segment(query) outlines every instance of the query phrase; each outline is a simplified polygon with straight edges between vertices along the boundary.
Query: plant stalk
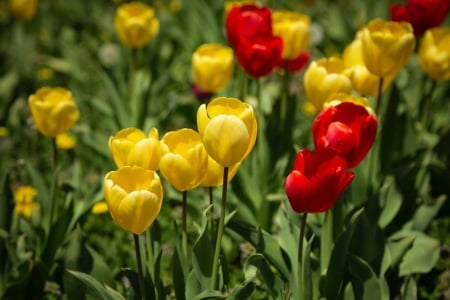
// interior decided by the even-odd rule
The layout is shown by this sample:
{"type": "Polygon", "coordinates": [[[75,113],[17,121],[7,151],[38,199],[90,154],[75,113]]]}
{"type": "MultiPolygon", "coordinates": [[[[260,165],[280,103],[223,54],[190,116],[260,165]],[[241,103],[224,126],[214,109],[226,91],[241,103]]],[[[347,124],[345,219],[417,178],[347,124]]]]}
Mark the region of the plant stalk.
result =
{"type": "Polygon", "coordinates": [[[303,284],[303,243],[305,232],[307,216],[307,215],[306,211],[302,216],[300,231],[299,237],[298,260],[298,293],[299,297],[301,295],[300,299],[304,299],[304,294],[302,289],[301,291],[301,288],[303,284]]]}
{"type": "Polygon", "coordinates": [[[140,249],[139,235],[137,234],[133,234],[135,247],[137,265],[138,269],[139,284],[139,288],[140,298],[144,300],[146,299],[145,291],[144,286],[144,279],[142,265],[140,249]]]}
{"type": "Polygon", "coordinates": [[[183,191],[182,194],[182,245],[183,251],[187,258],[188,253],[187,238],[187,191],[183,191]]]}

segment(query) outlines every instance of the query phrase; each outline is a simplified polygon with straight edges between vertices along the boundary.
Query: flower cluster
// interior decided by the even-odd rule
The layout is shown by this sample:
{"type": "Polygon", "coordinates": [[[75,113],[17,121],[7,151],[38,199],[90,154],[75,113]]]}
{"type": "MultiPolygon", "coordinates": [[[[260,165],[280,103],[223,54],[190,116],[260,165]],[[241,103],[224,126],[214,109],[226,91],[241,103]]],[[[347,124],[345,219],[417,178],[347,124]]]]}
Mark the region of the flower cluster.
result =
{"type": "Polygon", "coordinates": [[[121,130],[109,139],[109,146],[118,170],[109,172],[105,177],[104,184],[104,193],[108,207],[113,218],[120,227],[139,235],[152,224],[161,209],[163,196],[162,186],[157,171],[177,190],[183,192],[193,189],[200,185],[209,186],[217,186],[223,184],[223,171],[225,167],[229,169],[228,181],[232,179],[243,159],[248,156],[256,141],[257,127],[255,114],[251,106],[237,99],[220,97],[200,106],[197,113],[197,121],[198,131],[186,128],[168,132],[160,139],[157,129],[153,128],[148,135],[136,128],[127,128],[121,130]]]}

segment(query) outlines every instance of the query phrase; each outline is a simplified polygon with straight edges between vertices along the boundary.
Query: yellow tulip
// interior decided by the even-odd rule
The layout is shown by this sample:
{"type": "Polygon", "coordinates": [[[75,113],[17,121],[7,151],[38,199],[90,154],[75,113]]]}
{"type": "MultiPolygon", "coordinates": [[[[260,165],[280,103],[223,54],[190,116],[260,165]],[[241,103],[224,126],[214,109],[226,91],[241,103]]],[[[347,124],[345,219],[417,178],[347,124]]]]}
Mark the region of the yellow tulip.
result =
{"type": "MultiPolygon", "coordinates": [[[[223,185],[224,167],[220,165],[208,155],[208,163],[206,172],[201,182],[202,185],[208,187],[214,187],[223,185]]],[[[240,163],[237,163],[229,168],[228,175],[228,182],[230,182],[233,178],[239,169],[240,163]]]]}
{"type": "Polygon", "coordinates": [[[375,115],[374,111],[373,111],[367,98],[363,97],[353,96],[348,94],[342,93],[336,93],[326,102],[324,103],[323,108],[324,109],[325,109],[331,106],[336,106],[341,103],[344,102],[349,102],[365,107],[365,108],[371,115],[375,115]]]}
{"type": "Polygon", "coordinates": [[[10,0],[9,2],[9,6],[11,11],[13,15],[19,19],[27,21],[30,20],[34,18],[36,14],[38,5],[38,0],[10,0]]]}
{"type": "Polygon", "coordinates": [[[19,186],[14,192],[14,201],[15,203],[14,212],[28,219],[30,218],[33,213],[33,211],[39,207],[39,204],[36,202],[37,190],[31,186],[19,186]]]}
{"type": "Polygon", "coordinates": [[[429,77],[436,80],[450,80],[450,28],[437,27],[432,29],[427,30],[422,38],[419,53],[420,64],[429,77]]]}
{"type": "Polygon", "coordinates": [[[195,85],[203,91],[205,92],[216,93],[220,91],[226,87],[232,74],[234,61],[233,56],[233,50],[229,47],[223,46],[219,44],[210,43],[208,44],[204,44],[197,48],[192,57],[192,63],[193,77],[195,85]]]}
{"type": "Polygon", "coordinates": [[[146,230],[155,220],[161,208],[163,199],[163,188],[159,177],[155,171],[145,169],[138,166],[124,166],[115,171],[111,171],[105,175],[103,188],[106,202],[110,213],[114,221],[122,228],[135,234],[140,234],[146,230]]]}
{"type": "Polygon", "coordinates": [[[282,38],[283,44],[282,58],[288,60],[297,58],[299,54],[307,49],[309,45],[310,35],[310,19],[307,15],[286,11],[276,11],[272,13],[272,18],[273,34],[282,38]]]}
{"type": "Polygon", "coordinates": [[[200,185],[202,179],[207,169],[208,155],[201,141],[199,134],[191,129],[186,128],[166,133],[161,141],[162,153],[159,167],[161,173],[167,181],[179,191],[185,191],[190,190],[200,185]]]}
{"type": "Polygon", "coordinates": [[[364,63],[369,71],[373,74],[380,77],[395,76],[406,63],[413,51],[415,46],[415,39],[412,26],[406,22],[401,22],[387,21],[380,19],[375,19],[361,30],[362,51],[364,63]]]}
{"type": "Polygon", "coordinates": [[[68,150],[74,148],[74,147],[76,143],[75,138],[67,132],[56,136],[56,144],[59,149],[68,150]]]}
{"type": "MultiPolygon", "coordinates": [[[[377,96],[380,77],[373,74],[367,69],[364,63],[362,53],[362,41],[358,38],[357,38],[345,48],[343,54],[343,59],[348,69],[351,70],[350,76],[352,83],[353,88],[362,95],[369,96],[377,96]]],[[[392,83],[395,76],[389,75],[384,78],[383,83],[382,91],[386,90],[388,86],[392,83]]]]}
{"type": "Polygon", "coordinates": [[[230,98],[220,97],[214,99],[208,104],[202,104],[197,111],[197,127],[202,140],[207,152],[217,163],[223,167],[230,167],[242,161],[250,152],[253,148],[256,140],[257,132],[257,123],[255,114],[253,109],[250,105],[235,98],[230,98]]]}
{"type": "Polygon", "coordinates": [[[42,87],[29,97],[29,105],[34,122],[40,132],[45,135],[54,137],[67,131],[79,120],[79,111],[71,92],[64,88],[58,87],[54,88],[46,87],[42,87]]]}
{"type": "Polygon", "coordinates": [[[121,41],[127,46],[134,48],[139,48],[145,46],[157,33],[159,29],[159,22],[152,7],[146,4],[139,2],[129,2],[122,5],[117,9],[114,22],[115,22],[115,27],[121,41]]]}
{"type": "Polygon", "coordinates": [[[325,102],[335,93],[350,93],[352,88],[351,81],[349,77],[351,71],[345,67],[344,61],[336,57],[332,57],[330,58],[324,58],[311,62],[306,71],[303,79],[307,100],[313,105],[316,110],[316,112],[321,110],[325,102]]]}
{"type": "Polygon", "coordinates": [[[154,170],[154,171],[158,170],[161,156],[161,145],[159,139],[159,134],[157,128],[152,128],[147,136],[139,129],[131,127],[130,128],[122,129],[113,136],[109,137],[109,147],[115,162],[118,167],[129,165],[136,165],[145,169],[154,170]]]}

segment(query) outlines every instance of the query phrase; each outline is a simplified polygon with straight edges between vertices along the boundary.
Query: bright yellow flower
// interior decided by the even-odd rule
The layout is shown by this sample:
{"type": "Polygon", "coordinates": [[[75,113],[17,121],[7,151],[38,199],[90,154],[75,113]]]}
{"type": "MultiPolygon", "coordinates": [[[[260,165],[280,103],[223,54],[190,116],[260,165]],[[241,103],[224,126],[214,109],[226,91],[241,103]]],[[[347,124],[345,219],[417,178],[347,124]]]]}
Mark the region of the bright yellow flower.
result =
{"type": "Polygon", "coordinates": [[[67,133],[62,133],[64,134],[57,135],[56,138],[56,144],[58,148],[65,150],[71,149],[75,146],[76,142],[73,136],[67,133]]]}
{"type": "Polygon", "coordinates": [[[14,191],[14,195],[15,205],[14,212],[26,218],[30,218],[34,210],[38,208],[39,204],[35,200],[37,193],[36,189],[30,186],[20,186],[14,191]]]}
{"type": "Polygon", "coordinates": [[[232,74],[234,61],[233,56],[234,56],[233,51],[230,47],[223,46],[219,44],[210,43],[208,44],[204,44],[197,48],[192,57],[192,64],[193,78],[196,86],[205,92],[217,93],[226,87],[232,74]]]}
{"type": "Polygon", "coordinates": [[[9,130],[8,128],[4,126],[0,126],[0,137],[5,137],[9,135],[9,130]]]}
{"type": "Polygon", "coordinates": [[[36,14],[38,5],[38,0],[10,0],[9,3],[10,9],[13,15],[19,19],[25,20],[27,21],[33,19],[36,14]]]}
{"type": "Polygon", "coordinates": [[[230,167],[242,161],[250,152],[253,148],[256,140],[257,132],[257,123],[255,114],[252,106],[235,98],[230,98],[221,97],[213,99],[209,104],[202,104],[197,111],[197,127],[206,150],[211,157],[220,165],[224,167],[230,167]]]}
{"type": "Polygon", "coordinates": [[[274,35],[281,37],[283,41],[283,45],[282,58],[289,60],[297,58],[299,54],[305,51],[309,47],[310,33],[310,19],[307,15],[286,11],[276,11],[272,13],[272,22],[274,35]]]}
{"type": "Polygon", "coordinates": [[[324,109],[325,109],[331,106],[336,106],[341,103],[344,102],[351,102],[358,105],[365,107],[368,112],[372,115],[374,115],[375,114],[369,103],[368,99],[364,97],[353,96],[348,94],[342,93],[336,93],[326,102],[324,103],[323,108],[324,109]]]}
{"type": "Polygon", "coordinates": [[[155,171],[145,169],[138,166],[124,166],[115,171],[112,171],[106,174],[103,187],[106,201],[108,208],[113,219],[120,227],[135,234],[141,234],[154,222],[160,211],[163,199],[163,188],[159,177],[155,171]]]}
{"type": "MultiPolygon", "coordinates": [[[[214,187],[223,185],[224,167],[220,165],[209,156],[208,157],[208,161],[207,170],[201,182],[202,185],[208,187],[214,187]]],[[[228,175],[228,182],[230,182],[233,178],[239,169],[240,163],[237,163],[229,168],[228,175]]]]}
{"type": "Polygon", "coordinates": [[[159,29],[159,22],[152,7],[146,4],[139,2],[130,2],[121,5],[116,11],[115,20],[115,28],[121,40],[125,45],[134,48],[144,47],[157,33],[159,29]]]}
{"type": "Polygon", "coordinates": [[[419,50],[419,57],[422,67],[429,77],[436,80],[450,80],[450,28],[437,27],[427,30],[422,38],[419,50]]]}
{"type": "Polygon", "coordinates": [[[127,165],[137,165],[150,170],[158,171],[161,155],[161,145],[159,139],[159,134],[157,128],[152,128],[147,136],[139,129],[131,127],[132,128],[121,129],[116,135],[109,137],[109,147],[117,166],[120,167],[127,165]]]}
{"type": "Polygon", "coordinates": [[[400,22],[388,21],[380,19],[376,19],[371,21],[368,25],[361,30],[361,36],[363,57],[364,63],[369,71],[373,74],[380,77],[395,76],[403,67],[414,50],[415,44],[415,39],[412,26],[406,22],[400,22]]]}
{"type": "MultiPolygon", "coordinates": [[[[365,65],[363,60],[362,49],[362,41],[358,38],[357,38],[346,47],[343,53],[343,59],[347,68],[352,71],[350,76],[353,88],[359,93],[366,96],[377,96],[380,77],[373,74],[367,69],[365,65]]],[[[388,74],[383,80],[383,84],[382,91],[386,90],[388,86],[393,82],[394,76],[388,74]]]]}
{"type": "Polygon", "coordinates": [[[106,202],[107,201],[102,201],[95,203],[92,207],[91,212],[94,214],[102,214],[108,212],[108,206],[106,202]]]}
{"type": "Polygon", "coordinates": [[[39,131],[45,135],[54,137],[67,131],[76,123],[79,118],[79,111],[71,92],[64,88],[58,87],[54,88],[46,87],[42,87],[29,97],[29,105],[33,119],[39,131]]]}
{"type": "Polygon", "coordinates": [[[161,173],[167,181],[179,191],[185,191],[193,189],[199,185],[207,169],[208,155],[201,141],[199,134],[195,130],[185,128],[178,130],[166,133],[161,142],[162,151],[163,153],[159,165],[161,173]]]}
{"type": "Polygon", "coordinates": [[[335,56],[330,58],[324,58],[313,61],[308,67],[304,75],[304,86],[308,102],[312,104],[317,111],[322,110],[323,105],[333,94],[341,92],[344,93],[350,93],[352,88],[351,81],[349,77],[350,71],[345,65],[343,61],[335,56]]]}

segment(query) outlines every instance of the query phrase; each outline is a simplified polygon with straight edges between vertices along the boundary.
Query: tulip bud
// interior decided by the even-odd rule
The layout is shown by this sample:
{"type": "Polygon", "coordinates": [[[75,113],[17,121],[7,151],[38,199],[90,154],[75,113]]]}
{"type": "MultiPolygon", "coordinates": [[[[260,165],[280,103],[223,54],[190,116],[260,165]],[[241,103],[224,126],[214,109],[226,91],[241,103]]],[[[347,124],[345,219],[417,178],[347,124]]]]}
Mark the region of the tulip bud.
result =
{"type": "Polygon", "coordinates": [[[308,102],[312,104],[317,111],[321,110],[325,102],[335,93],[350,93],[352,87],[349,75],[349,71],[341,59],[334,57],[329,58],[323,58],[312,62],[304,73],[304,86],[308,102]]]}
{"type": "Polygon", "coordinates": [[[135,234],[140,234],[146,230],[154,221],[158,215],[162,205],[163,195],[162,185],[159,177],[155,171],[144,169],[138,166],[124,166],[115,171],[112,171],[106,174],[103,187],[106,202],[111,215],[114,221],[122,228],[135,234]]]}
{"type": "Polygon", "coordinates": [[[114,22],[116,30],[122,42],[127,46],[134,48],[140,48],[147,44],[157,33],[159,29],[159,22],[152,7],[140,2],[129,2],[122,5],[117,9],[114,22]]]}
{"type": "Polygon", "coordinates": [[[450,28],[444,28],[438,27],[426,31],[422,38],[419,53],[420,64],[429,77],[436,80],[450,80],[450,28]]]}
{"type": "Polygon", "coordinates": [[[56,87],[57,88],[42,87],[29,97],[29,105],[34,122],[40,132],[45,135],[54,137],[67,131],[76,123],[79,118],[79,111],[70,91],[64,88],[56,87]]]}
{"type": "Polygon", "coordinates": [[[217,93],[226,87],[233,71],[234,55],[232,49],[218,44],[214,44],[204,44],[197,48],[192,57],[192,66],[194,82],[197,87],[204,92],[217,93]]]}
{"type": "Polygon", "coordinates": [[[179,130],[166,133],[161,141],[162,153],[160,161],[160,171],[166,180],[179,191],[185,191],[193,189],[199,185],[207,169],[208,155],[201,141],[199,134],[195,130],[185,128],[179,130]]]}
{"type": "Polygon", "coordinates": [[[230,167],[242,161],[252,150],[256,140],[257,130],[257,123],[255,114],[253,109],[250,105],[235,98],[230,98],[220,97],[212,100],[208,105],[204,104],[200,106],[197,112],[197,127],[205,148],[208,153],[217,163],[223,167],[230,167]]]}
{"type": "Polygon", "coordinates": [[[145,169],[154,170],[154,171],[158,170],[161,156],[161,147],[158,132],[156,128],[152,128],[147,136],[140,130],[136,128],[127,128],[121,130],[109,139],[109,148],[113,155],[114,160],[117,166],[120,167],[128,165],[135,165],[140,166],[145,169]]]}
{"type": "Polygon", "coordinates": [[[364,63],[369,71],[373,74],[380,77],[395,76],[406,63],[413,51],[415,46],[415,39],[411,25],[405,22],[399,22],[387,21],[380,19],[375,19],[366,26],[361,31],[362,50],[364,63]]]}
{"type": "Polygon", "coordinates": [[[310,152],[307,148],[298,152],[293,169],[288,175],[285,182],[285,190],[292,209],[298,213],[320,213],[329,210],[337,200],[340,195],[352,181],[354,177],[354,173],[348,171],[346,161],[334,153],[327,151],[320,151],[310,152]]]}

